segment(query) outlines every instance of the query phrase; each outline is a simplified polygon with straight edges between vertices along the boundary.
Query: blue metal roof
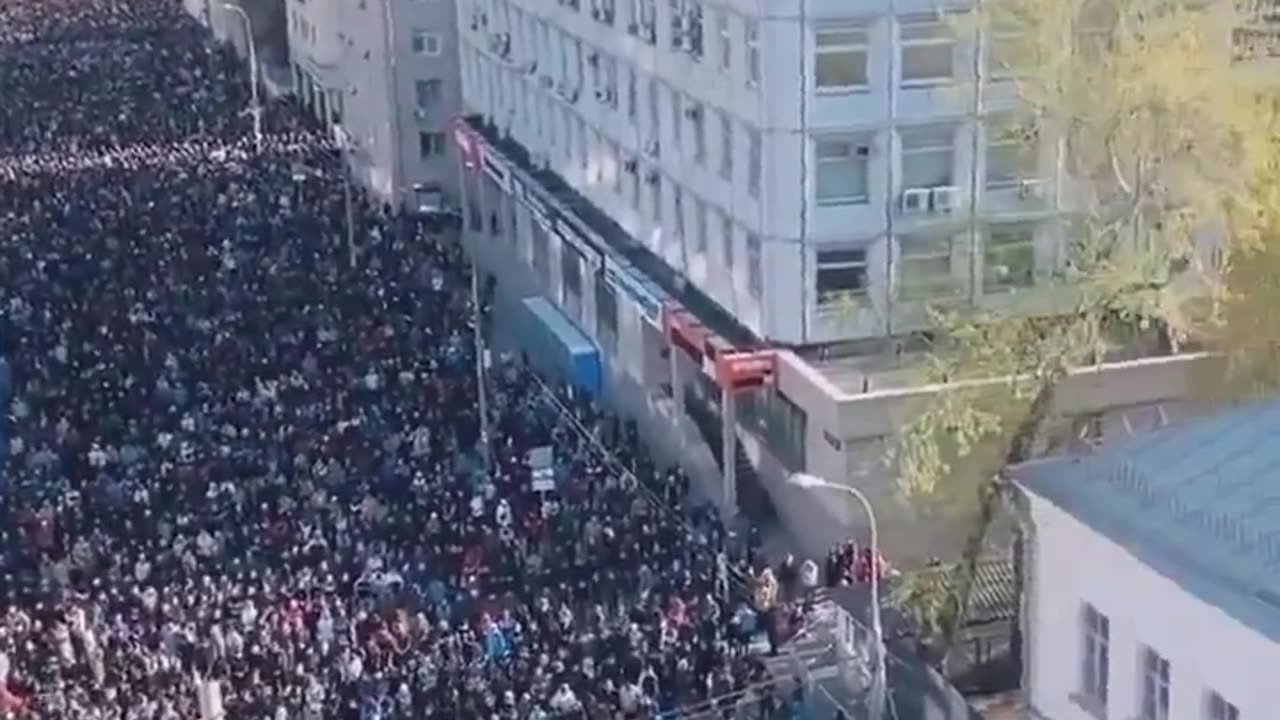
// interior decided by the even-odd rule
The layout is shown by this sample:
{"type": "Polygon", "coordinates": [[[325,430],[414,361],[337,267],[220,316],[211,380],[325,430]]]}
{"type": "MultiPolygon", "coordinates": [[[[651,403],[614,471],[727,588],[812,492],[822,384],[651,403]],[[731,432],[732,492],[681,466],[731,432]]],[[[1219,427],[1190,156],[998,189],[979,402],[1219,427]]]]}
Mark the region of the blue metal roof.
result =
{"type": "Polygon", "coordinates": [[[1276,641],[1280,641],[1280,398],[1238,408],[1220,415],[1169,427],[1140,437],[1103,446],[1089,455],[1034,463],[1019,468],[1015,474],[1021,487],[1057,506],[1134,554],[1137,558],[1188,591],[1276,641]]]}
{"type": "Polygon", "coordinates": [[[542,297],[525,298],[522,302],[538,321],[544,324],[560,341],[570,352],[595,351],[596,346],[558,307],[542,297]]]}

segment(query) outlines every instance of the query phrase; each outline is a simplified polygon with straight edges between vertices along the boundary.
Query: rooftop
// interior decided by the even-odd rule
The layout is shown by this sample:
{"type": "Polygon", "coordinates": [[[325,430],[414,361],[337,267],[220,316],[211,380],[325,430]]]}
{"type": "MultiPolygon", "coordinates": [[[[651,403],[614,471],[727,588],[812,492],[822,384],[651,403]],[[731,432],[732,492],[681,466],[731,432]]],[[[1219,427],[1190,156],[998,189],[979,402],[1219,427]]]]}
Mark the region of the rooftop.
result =
{"type": "Polygon", "coordinates": [[[1018,483],[1027,491],[1046,500],[1127,549],[1134,556],[1191,593],[1275,641],[1280,641],[1280,397],[1212,417],[1165,428],[1144,436],[1102,447],[1090,455],[1032,463],[1018,469],[1018,483]]]}

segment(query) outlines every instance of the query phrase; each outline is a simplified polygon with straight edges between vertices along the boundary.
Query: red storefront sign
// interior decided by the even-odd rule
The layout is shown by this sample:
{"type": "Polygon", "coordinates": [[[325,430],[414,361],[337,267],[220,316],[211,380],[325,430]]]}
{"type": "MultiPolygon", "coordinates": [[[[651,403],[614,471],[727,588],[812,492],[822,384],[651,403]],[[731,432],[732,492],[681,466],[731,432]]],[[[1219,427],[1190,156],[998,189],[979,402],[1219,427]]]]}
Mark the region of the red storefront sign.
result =
{"type": "Polygon", "coordinates": [[[722,388],[738,390],[762,386],[773,380],[776,364],[776,357],[773,351],[742,352],[722,353],[716,358],[715,364],[717,384],[722,388]]]}
{"type": "Polygon", "coordinates": [[[708,353],[707,342],[710,336],[709,331],[688,312],[675,303],[665,304],[662,312],[664,335],[671,344],[686,353],[695,364],[701,366],[708,353]]]}
{"type": "Polygon", "coordinates": [[[691,313],[674,303],[668,303],[663,310],[664,334],[673,347],[682,351],[723,389],[738,390],[760,386],[772,380],[775,367],[775,354],[771,351],[739,351],[701,324],[691,313]]]}
{"type": "Polygon", "coordinates": [[[454,142],[458,149],[464,168],[471,170],[479,166],[480,152],[474,135],[463,118],[459,117],[454,120],[452,129],[454,142]]]}

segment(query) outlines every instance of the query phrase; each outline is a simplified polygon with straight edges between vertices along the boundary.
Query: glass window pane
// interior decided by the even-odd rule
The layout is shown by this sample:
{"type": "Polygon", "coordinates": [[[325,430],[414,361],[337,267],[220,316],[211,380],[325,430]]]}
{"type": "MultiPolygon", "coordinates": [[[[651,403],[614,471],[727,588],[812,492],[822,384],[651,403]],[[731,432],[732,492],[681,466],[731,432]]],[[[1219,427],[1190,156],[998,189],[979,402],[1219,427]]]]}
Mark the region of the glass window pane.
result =
{"type": "Polygon", "coordinates": [[[816,196],[819,202],[829,202],[843,200],[853,201],[865,199],[868,193],[867,182],[867,167],[864,159],[852,158],[841,162],[827,161],[818,163],[816,171],[816,196]]]}
{"type": "Polygon", "coordinates": [[[922,152],[904,153],[902,157],[902,183],[905,188],[922,188],[946,186],[952,185],[953,165],[953,155],[951,149],[922,152]]]}
{"type": "Polygon", "coordinates": [[[867,56],[865,50],[843,50],[820,52],[816,58],[815,69],[816,87],[823,88],[855,87],[867,85],[867,56]]]}
{"type": "Polygon", "coordinates": [[[904,47],[902,51],[902,77],[903,81],[941,80],[953,78],[953,46],[948,43],[904,47]]]}

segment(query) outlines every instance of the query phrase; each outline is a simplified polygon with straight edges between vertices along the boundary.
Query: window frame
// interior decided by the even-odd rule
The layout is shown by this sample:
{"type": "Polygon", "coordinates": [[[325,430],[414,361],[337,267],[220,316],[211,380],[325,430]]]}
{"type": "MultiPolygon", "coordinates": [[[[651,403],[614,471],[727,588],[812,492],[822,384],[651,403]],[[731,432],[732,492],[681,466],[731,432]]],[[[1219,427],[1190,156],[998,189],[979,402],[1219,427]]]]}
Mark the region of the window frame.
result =
{"type": "Polygon", "coordinates": [[[411,36],[411,51],[414,55],[430,57],[436,57],[443,54],[443,36],[439,33],[426,30],[414,30],[411,36]],[[431,49],[434,43],[434,50],[431,49]]]}
{"type": "Polygon", "coordinates": [[[1209,690],[1206,695],[1205,704],[1205,720],[1240,720],[1241,714],[1238,708],[1215,690],[1209,690]]]}
{"type": "Polygon", "coordinates": [[[870,138],[859,135],[828,135],[815,137],[813,141],[814,165],[814,192],[816,205],[830,207],[850,205],[867,205],[870,200],[870,138]],[[824,196],[819,179],[819,172],[823,165],[848,162],[861,166],[862,184],[862,193],[824,196]],[[823,145],[829,146],[844,145],[848,152],[839,156],[823,154],[823,145]],[[866,148],[866,154],[861,153],[862,148],[866,148]]]}
{"type": "Polygon", "coordinates": [[[900,144],[899,172],[903,189],[916,189],[946,187],[956,186],[956,126],[951,124],[935,124],[902,128],[898,129],[900,144]],[[913,156],[923,156],[942,152],[946,152],[951,160],[948,164],[948,178],[946,182],[926,184],[910,183],[906,181],[908,174],[908,159],[913,156]],[[936,132],[939,138],[937,144],[931,144],[932,140],[927,137],[936,132]],[[943,134],[949,135],[949,142],[944,145],[940,139],[943,134]],[[931,141],[914,144],[912,137],[931,141]]]}
{"type": "Polygon", "coordinates": [[[730,11],[724,8],[717,8],[714,10],[718,48],[717,66],[720,71],[728,74],[732,72],[732,57],[733,45],[732,41],[730,11]]]}
{"type": "Polygon", "coordinates": [[[693,158],[696,163],[705,167],[707,162],[706,121],[707,106],[703,103],[695,101],[686,109],[694,109],[693,117],[689,118],[690,128],[693,144],[693,158]]]}
{"type": "Polygon", "coordinates": [[[760,129],[747,125],[745,129],[748,145],[748,159],[747,190],[749,197],[759,199],[762,191],[763,165],[763,139],[760,129]]]}
{"type": "Polygon", "coordinates": [[[414,79],[415,109],[424,111],[429,110],[437,106],[441,101],[443,90],[443,81],[439,78],[414,79]],[[423,88],[434,88],[434,92],[423,93],[423,88]],[[429,96],[426,102],[423,102],[425,95],[429,96]]]}
{"type": "Polygon", "coordinates": [[[900,20],[897,25],[899,48],[899,87],[906,89],[952,84],[956,77],[956,57],[957,39],[953,31],[944,19],[930,18],[926,19],[908,19],[900,20]],[[914,50],[929,50],[944,45],[949,49],[948,71],[947,75],[915,75],[908,77],[908,54],[914,50]],[[938,35],[927,37],[907,37],[914,32],[920,32],[926,30],[938,30],[938,35]]]}
{"type": "Polygon", "coordinates": [[[1082,661],[1079,694],[1082,701],[1093,705],[1104,712],[1109,705],[1110,683],[1110,622],[1108,617],[1091,604],[1084,602],[1081,614],[1082,661]]]}
{"type": "Polygon", "coordinates": [[[439,132],[420,130],[418,134],[419,136],[419,160],[427,160],[444,155],[446,151],[446,134],[439,132]]]}
{"type": "Polygon", "coordinates": [[[1013,118],[1002,116],[991,116],[984,122],[984,174],[983,181],[986,189],[997,190],[1019,187],[1023,181],[1037,179],[1039,175],[1037,147],[1031,145],[1029,140],[1018,137],[1018,127],[1013,118]],[[992,172],[999,164],[993,162],[994,153],[1014,153],[1012,171],[999,177],[992,178],[992,172]],[[1023,162],[1029,162],[1031,166],[1028,172],[1022,166],[1023,162]]]}
{"type": "Polygon", "coordinates": [[[1139,706],[1139,720],[1169,720],[1171,701],[1171,668],[1169,660],[1161,655],[1150,646],[1143,646],[1141,654],[1141,692],[1139,706]]]}
{"type": "Polygon", "coordinates": [[[736,239],[734,229],[733,220],[729,213],[722,210],[720,211],[721,227],[721,242],[722,258],[731,278],[735,275],[735,251],[734,244],[736,239]]]}
{"type": "Polygon", "coordinates": [[[819,309],[838,305],[844,297],[862,297],[868,295],[870,278],[869,267],[869,253],[867,247],[848,247],[846,248],[826,248],[818,249],[815,254],[815,292],[816,304],[819,309]],[[836,287],[824,290],[824,274],[838,277],[845,273],[850,273],[853,278],[860,278],[853,288],[836,287]]]}
{"type": "Polygon", "coordinates": [[[709,227],[707,202],[695,196],[694,201],[694,214],[695,234],[694,241],[695,255],[705,260],[709,249],[709,227]]]}
{"type": "Polygon", "coordinates": [[[922,235],[904,235],[897,238],[898,267],[895,292],[897,298],[904,301],[923,301],[956,297],[960,289],[955,281],[953,264],[955,256],[956,239],[949,235],[936,236],[922,235]],[[909,269],[941,261],[946,263],[945,275],[927,277],[909,269]]]}
{"type": "Polygon", "coordinates": [[[734,142],[733,121],[729,114],[722,110],[717,110],[720,134],[720,153],[718,174],[721,179],[731,183],[734,178],[734,142]]]}
{"type": "MultiPolygon", "coordinates": [[[[864,25],[817,26],[814,32],[814,67],[813,78],[815,93],[822,95],[838,95],[869,91],[869,76],[870,46],[869,29],[864,25]],[[821,72],[820,63],[824,56],[846,55],[861,59],[861,81],[850,84],[830,85],[823,85],[820,80],[821,72]],[[824,45],[823,36],[854,35],[861,35],[861,40],[824,45]]],[[[856,67],[852,74],[857,75],[856,67]]]]}
{"type": "Polygon", "coordinates": [[[983,285],[984,294],[1014,291],[1034,286],[1036,275],[1036,239],[1034,225],[1029,223],[1011,223],[1009,224],[989,226],[982,237],[983,285]],[[1025,255],[1028,261],[1025,272],[1010,272],[1005,279],[994,278],[991,273],[992,269],[1001,264],[997,261],[1011,255],[1020,256],[1025,255]]]}
{"type": "Polygon", "coordinates": [[[763,298],[763,240],[759,234],[748,230],[746,234],[747,269],[748,292],[754,299],[759,300],[763,298]]]}
{"type": "Polygon", "coordinates": [[[749,87],[758,87],[761,83],[761,60],[760,37],[760,25],[758,20],[748,19],[744,23],[744,55],[746,67],[746,82],[749,87]]]}

